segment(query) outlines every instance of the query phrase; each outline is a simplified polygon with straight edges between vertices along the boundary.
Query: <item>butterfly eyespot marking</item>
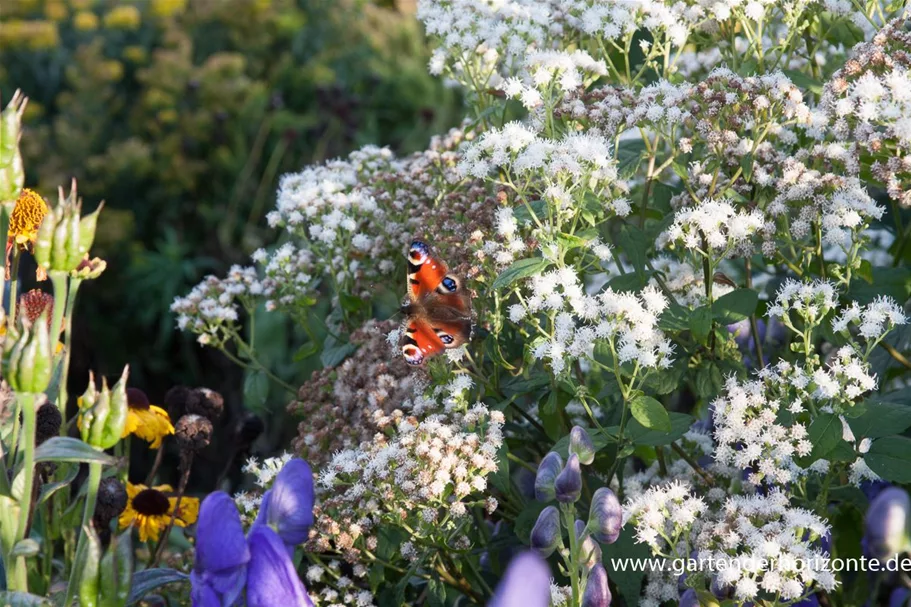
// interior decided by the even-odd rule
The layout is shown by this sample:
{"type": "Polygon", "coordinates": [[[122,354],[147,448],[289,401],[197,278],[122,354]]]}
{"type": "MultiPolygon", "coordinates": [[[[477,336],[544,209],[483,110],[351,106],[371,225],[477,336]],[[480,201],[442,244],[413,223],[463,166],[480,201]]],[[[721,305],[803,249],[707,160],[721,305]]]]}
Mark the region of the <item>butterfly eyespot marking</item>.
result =
{"type": "Polygon", "coordinates": [[[455,292],[458,287],[457,281],[451,277],[447,276],[441,282],[441,287],[446,290],[450,292],[455,292]]]}

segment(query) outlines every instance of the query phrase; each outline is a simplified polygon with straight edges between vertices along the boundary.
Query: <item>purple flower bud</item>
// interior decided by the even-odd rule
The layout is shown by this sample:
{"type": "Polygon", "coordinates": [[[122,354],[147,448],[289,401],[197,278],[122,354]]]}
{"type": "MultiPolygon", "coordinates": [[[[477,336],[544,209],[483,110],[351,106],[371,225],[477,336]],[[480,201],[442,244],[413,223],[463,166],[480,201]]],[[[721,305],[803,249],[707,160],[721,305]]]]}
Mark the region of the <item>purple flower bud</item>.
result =
{"type": "Polygon", "coordinates": [[[590,569],[602,561],[602,552],[600,546],[586,530],[586,524],[580,520],[576,520],[574,524],[574,528],[577,541],[581,540],[581,544],[579,547],[579,554],[580,562],[588,569],[590,569]]]}
{"type": "Polygon", "coordinates": [[[591,439],[586,430],[579,426],[574,426],[570,433],[569,453],[578,455],[581,465],[589,465],[594,461],[595,449],[591,439]]]}
{"type": "Polygon", "coordinates": [[[677,607],[700,607],[697,595],[694,589],[690,588],[685,591],[681,596],[677,607]]]}
{"type": "Polygon", "coordinates": [[[561,539],[560,516],[559,512],[555,506],[551,505],[542,510],[531,532],[530,539],[530,546],[542,556],[546,558],[554,551],[559,544],[561,539]]]}
{"type": "Polygon", "coordinates": [[[908,544],[908,535],[907,528],[911,503],[908,493],[904,490],[897,487],[891,487],[881,492],[871,503],[865,517],[865,537],[870,558],[885,560],[907,548],[908,544]]]}
{"type": "Polygon", "coordinates": [[[545,502],[552,501],[555,497],[554,481],[564,465],[559,454],[555,452],[549,452],[541,461],[538,468],[534,486],[535,496],[537,501],[545,502]]]}
{"type": "Polygon", "coordinates": [[[574,503],[581,497],[582,479],[579,456],[572,453],[563,469],[557,476],[554,482],[554,487],[557,500],[562,503],[574,503]]]}
{"type": "Polygon", "coordinates": [[[909,598],[911,598],[911,592],[906,588],[899,587],[899,588],[894,589],[890,595],[889,602],[889,607],[906,607],[908,603],[909,598]]]}
{"type": "Polygon", "coordinates": [[[550,586],[551,574],[547,563],[532,551],[526,551],[514,558],[510,563],[488,606],[489,607],[548,607],[550,603],[550,586]]]}
{"type": "Polygon", "coordinates": [[[306,541],[313,522],[313,509],[315,496],[312,470],[303,459],[293,458],[287,462],[276,477],[271,489],[264,494],[257,519],[255,523],[269,526],[276,532],[291,553],[293,553],[294,547],[306,541]]]}
{"type": "Polygon", "coordinates": [[[606,571],[603,565],[599,563],[593,567],[589,574],[582,600],[581,607],[609,607],[612,597],[609,589],[608,578],[606,571]]]}
{"type": "Polygon", "coordinates": [[[596,490],[592,498],[588,524],[588,528],[597,541],[607,544],[613,544],[619,536],[622,523],[622,509],[618,499],[612,490],[605,486],[596,490]]]}

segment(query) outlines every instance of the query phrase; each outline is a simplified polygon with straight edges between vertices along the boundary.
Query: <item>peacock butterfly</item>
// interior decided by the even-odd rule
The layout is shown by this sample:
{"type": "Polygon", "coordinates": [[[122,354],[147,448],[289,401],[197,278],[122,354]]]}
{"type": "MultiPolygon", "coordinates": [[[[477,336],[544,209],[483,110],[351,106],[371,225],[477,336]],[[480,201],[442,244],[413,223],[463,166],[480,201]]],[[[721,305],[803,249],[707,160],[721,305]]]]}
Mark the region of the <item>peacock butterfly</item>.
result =
{"type": "Polygon", "coordinates": [[[449,272],[447,266],[426,243],[416,240],[411,243],[407,256],[408,264],[407,296],[400,310],[406,317],[403,327],[402,353],[409,364],[420,365],[428,358],[450,349],[459,347],[470,340],[472,329],[471,300],[462,280],[449,272]]]}

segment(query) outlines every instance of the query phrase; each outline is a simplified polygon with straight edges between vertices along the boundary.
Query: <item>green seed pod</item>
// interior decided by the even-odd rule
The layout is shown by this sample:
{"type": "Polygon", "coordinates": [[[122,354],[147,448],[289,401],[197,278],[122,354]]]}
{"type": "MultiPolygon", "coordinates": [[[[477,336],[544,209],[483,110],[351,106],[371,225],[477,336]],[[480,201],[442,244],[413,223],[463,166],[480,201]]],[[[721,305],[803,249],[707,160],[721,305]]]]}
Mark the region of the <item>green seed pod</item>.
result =
{"type": "Polygon", "coordinates": [[[105,449],[112,447],[121,440],[129,410],[126,389],[127,380],[129,373],[129,366],[125,366],[120,378],[110,391],[110,411],[102,430],[100,446],[105,449]]]}
{"type": "Polygon", "coordinates": [[[90,525],[83,528],[87,540],[83,546],[82,554],[75,560],[82,568],[78,581],[79,607],[97,607],[98,603],[99,575],[100,563],[102,555],[101,543],[93,527],[90,525]]]}
{"type": "Polygon", "coordinates": [[[52,357],[47,319],[47,310],[30,326],[23,325],[18,339],[13,347],[10,357],[7,375],[7,380],[14,391],[34,394],[41,393],[46,389],[50,382],[52,371],[52,357]]]}
{"type": "Polygon", "coordinates": [[[49,210],[39,229],[34,251],[36,259],[40,266],[49,272],[73,272],[83,263],[94,239],[99,214],[103,206],[103,202],[92,214],[81,217],[81,201],[77,200],[74,181],[70,194],[65,197],[61,188],[57,207],[49,210]]]}
{"type": "Polygon", "coordinates": [[[96,390],[91,374],[88,388],[81,398],[79,426],[81,430],[83,441],[95,447],[108,450],[120,441],[127,418],[128,412],[128,403],[126,393],[126,389],[129,367],[127,366],[113,389],[108,388],[106,380],[102,379],[102,387],[100,391],[96,390]]]}
{"type": "Polygon", "coordinates": [[[21,134],[21,121],[28,99],[17,90],[7,106],[0,114],[0,203],[12,205],[15,201],[24,185],[24,170],[19,145],[21,134]]]}
{"type": "Polygon", "coordinates": [[[77,420],[77,424],[80,430],[82,440],[87,443],[94,423],[97,417],[97,413],[95,410],[95,404],[97,400],[97,392],[93,374],[90,370],[88,385],[82,396],[78,399],[79,411],[77,420]]]}

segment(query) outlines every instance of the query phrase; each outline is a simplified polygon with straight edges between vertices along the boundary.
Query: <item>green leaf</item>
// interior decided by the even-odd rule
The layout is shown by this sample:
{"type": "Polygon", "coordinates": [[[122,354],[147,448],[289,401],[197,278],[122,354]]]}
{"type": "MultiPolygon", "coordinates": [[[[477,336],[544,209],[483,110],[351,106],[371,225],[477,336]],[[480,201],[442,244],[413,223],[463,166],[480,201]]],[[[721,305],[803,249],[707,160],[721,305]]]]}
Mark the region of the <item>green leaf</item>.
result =
{"type": "Polygon", "coordinates": [[[743,176],[748,183],[751,180],[753,168],[754,159],[752,153],[749,153],[740,158],[740,165],[743,171],[743,176]]]}
{"type": "Polygon", "coordinates": [[[751,289],[742,288],[744,289],[738,289],[726,294],[714,301],[712,305],[712,312],[718,323],[723,325],[732,324],[748,317],[755,312],[758,301],[758,293],[751,289]]]}
{"type": "Polygon", "coordinates": [[[42,485],[39,497],[37,502],[39,505],[45,502],[56,492],[72,483],[75,479],[79,471],[79,466],[71,466],[67,474],[62,480],[55,482],[42,485]]]}
{"type": "Polygon", "coordinates": [[[634,175],[638,169],[640,163],[645,149],[645,142],[640,138],[622,140],[618,147],[617,157],[618,167],[618,174],[621,179],[628,179],[634,175]]]}
{"type": "Polygon", "coordinates": [[[668,413],[662,404],[652,397],[642,395],[635,398],[630,404],[630,409],[634,419],[646,428],[663,432],[670,432],[672,428],[668,413]]]}
{"type": "Polygon", "coordinates": [[[35,462],[72,462],[99,463],[110,466],[116,462],[114,458],[78,439],[67,437],[52,437],[35,449],[35,462]]]}
{"type": "Polygon", "coordinates": [[[689,329],[689,319],[691,315],[690,310],[676,303],[671,302],[668,306],[660,315],[658,324],[659,328],[665,331],[683,331],[689,329]]]}
{"type": "Polygon", "coordinates": [[[691,332],[694,338],[701,344],[706,344],[711,330],[712,322],[712,308],[708,306],[701,306],[690,313],[688,324],[691,332]]]}
{"type": "Polygon", "coordinates": [[[518,376],[505,381],[501,386],[501,390],[505,396],[510,397],[517,395],[525,395],[535,393],[541,388],[550,384],[551,380],[549,374],[539,372],[533,374],[529,377],[518,376]]]}
{"type": "Polygon", "coordinates": [[[811,462],[820,459],[825,459],[842,440],[843,429],[841,421],[837,415],[829,413],[820,413],[818,417],[811,423],[808,429],[808,439],[813,445],[813,449],[810,456],[811,462]]]}
{"type": "Polygon", "coordinates": [[[848,424],[857,438],[879,438],[902,433],[911,426],[911,405],[898,402],[891,402],[883,400],[869,400],[864,402],[865,412],[857,418],[848,419],[848,424]]]}
{"type": "Polygon", "coordinates": [[[528,205],[520,204],[513,208],[513,214],[517,221],[521,223],[533,221],[531,212],[534,212],[534,216],[539,219],[546,215],[546,201],[542,199],[538,200],[530,201],[528,205]],[[529,207],[532,209],[529,213],[529,207]]]}
{"type": "Polygon", "coordinates": [[[50,607],[54,604],[49,600],[39,596],[22,592],[4,591],[0,593],[0,604],[4,607],[50,607]]]}
{"type": "Polygon", "coordinates": [[[145,597],[149,593],[166,584],[189,581],[189,576],[173,569],[167,568],[155,568],[139,571],[134,573],[132,579],[132,585],[129,598],[127,602],[128,605],[133,604],[145,597]]]}
{"type": "Polygon", "coordinates": [[[428,594],[426,604],[430,607],[445,607],[446,603],[446,585],[440,580],[435,578],[428,581],[428,594]]]}
{"type": "Polygon", "coordinates": [[[262,409],[265,405],[268,397],[269,389],[269,379],[262,371],[252,371],[247,373],[245,377],[243,391],[244,405],[251,410],[257,410],[262,409]]]}
{"type": "Polygon", "coordinates": [[[621,532],[616,542],[605,549],[602,554],[602,561],[608,573],[608,578],[616,585],[619,592],[626,601],[627,605],[636,605],[641,594],[643,580],[646,574],[646,568],[630,567],[629,563],[634,559],[647,559],[651,554],[647,544],[636,542],[634,527],[628,524],[622,528],[621,532]],[[625,561],[626,566],[615,566],[625,561]]]}
{"type": "Polygon", "coordinates": [[[324,367],[334,367],[341,363],[350,354],[356,350],[356,346],[348,341],[344,340],[340,341],[328,334],[323,344],[323,349],[320,356],[320,359],[324,367]]]}
{"type": "Polygon", "coordinates": [[[517,280],[538,274],[550,265],[549,261],[543,258],[537,257],[521,259],[515,262],[508,268],[503,271],[493,282],[492,288],[497,290],[505,288],[509,286],[517,280]]]}
{"type": "Polygon", "coordinates": [[[899,436],[890,436],[874,440],[870,449],[864,456],[864,460],[873,471],[885,480],[903,483],[911,482],[911,439],[899,436]]]}
{"type": "Polygon", "coordinates": [[[644,274],[645,263],[647,258],[647,252],[650,246],[649,240],[641,230],[633,225],[628,224],[623,226],[618,239],[618,243],[639,275],[644,274]]]}
{"type": "Polygon", "coordinates": [[[652,446],[660,446],[670,444],[683,436],[689,429],[695,420],[693,416],[677,412],[669,412],[670,431],[651,430],[644,427],[636,420],[631,420],[627,427],[626,434],[629,439],[637,445],[652,446]]]}
{"type": "Polygon", "coordinates": [[[869,303],[881,296],[889,296],[901,302],[906,301],[911,294],[911,264],[904,267],[872,267],[871,276],[860,278],[852,282],[845,298],[855,300],[864,305],[869,303]]]}
{"type": "Polygon", "coordinates": [[[319,352],[319,344],[314,341],[308,341],[299,348],[293,357],[293,362],[300,362],[319,352]]]}

